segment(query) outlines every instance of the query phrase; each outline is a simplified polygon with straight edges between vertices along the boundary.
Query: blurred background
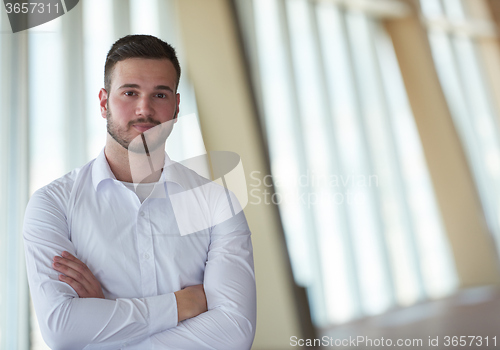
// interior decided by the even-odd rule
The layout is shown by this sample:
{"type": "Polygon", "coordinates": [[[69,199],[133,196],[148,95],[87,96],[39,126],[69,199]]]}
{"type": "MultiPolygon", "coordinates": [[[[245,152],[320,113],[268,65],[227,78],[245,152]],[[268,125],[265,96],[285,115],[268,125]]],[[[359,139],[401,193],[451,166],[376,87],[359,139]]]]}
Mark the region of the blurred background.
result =
{"type": "Polygon", "coordinates": [[[376,339],[422,339],[424,349],[436,336],[443,347],[444,336],[468,336],[467,344],[480,338],[484,346],[496,346],[500,318],[499,275],[500,221],[500,0],[82,0],[69,13],[43,25],[12,35],[5,8],[1,9],[0,24],[0,349],[47,349],[41,337],[29,297],[22,239],[22,220],[28,199],[35,190],[96,157],[104,145],[107,126],[99,114],[98,91],[102,87],[105,55],[114,41],[127,34],[153,34],[177,48],[182,68],[180,117],[166,147],[173,160],[181,161],[211,151],[231,151],[240,154],[248,186],[248,202],[245,211],[253,236],[258,305],[257,330],[253,350],[300,348],[299,339],[328,339],[328,348],[348,348],[334,341],[360,336],[376,339]]]}

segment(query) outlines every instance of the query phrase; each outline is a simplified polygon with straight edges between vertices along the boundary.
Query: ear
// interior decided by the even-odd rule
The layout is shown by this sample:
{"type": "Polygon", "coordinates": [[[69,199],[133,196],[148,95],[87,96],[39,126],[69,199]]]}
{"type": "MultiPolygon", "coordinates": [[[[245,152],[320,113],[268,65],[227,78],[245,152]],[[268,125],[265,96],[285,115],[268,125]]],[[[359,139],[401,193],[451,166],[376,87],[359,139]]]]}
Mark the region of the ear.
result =
{"type": "Polygon", "coordinates": [[[174,121],[174,123],[176,123],[178,119],[180,106],[180,95],[178,92],[176,95],[176,113],[173,119],[174,121]]]}
{"type": "Polygon", "coordinates": [[[108,95],[107,91],[103,88],[101,88],[99,92],[100,107],[101,115],[105,120],[107,116],[107,109],[108,95]]]}

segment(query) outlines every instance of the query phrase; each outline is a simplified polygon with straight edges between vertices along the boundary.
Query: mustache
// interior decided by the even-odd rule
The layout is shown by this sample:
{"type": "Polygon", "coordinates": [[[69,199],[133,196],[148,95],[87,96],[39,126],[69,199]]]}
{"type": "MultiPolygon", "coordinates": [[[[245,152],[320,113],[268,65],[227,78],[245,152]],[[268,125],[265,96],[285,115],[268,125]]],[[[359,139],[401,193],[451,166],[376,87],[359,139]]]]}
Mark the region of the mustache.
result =
{"type": "Polygon", "coordinates": [[[156,126],[161,124],[161,123],[157,121],[152,119],[153,118],[140,118],[135,120],[129,121],[128,125],[129,129],[133,124],[139,123],[152,124],[156,126]]]}

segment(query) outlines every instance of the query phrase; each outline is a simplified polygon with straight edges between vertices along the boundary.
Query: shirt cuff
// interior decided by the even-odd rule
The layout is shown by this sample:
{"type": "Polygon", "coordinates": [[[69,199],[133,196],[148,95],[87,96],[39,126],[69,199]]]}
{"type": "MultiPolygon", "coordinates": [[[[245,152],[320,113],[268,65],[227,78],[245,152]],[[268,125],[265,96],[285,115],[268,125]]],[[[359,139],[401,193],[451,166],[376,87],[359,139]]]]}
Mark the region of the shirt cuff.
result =
{"type": "Polygon", "coordinates": [[[167,294],[151,297],[146,298],[147,305],[150,315],[150,327],[151,335],[177,326],[178,322],[178,316],[177,303],[176,298],[174,293],[167,294]]]}

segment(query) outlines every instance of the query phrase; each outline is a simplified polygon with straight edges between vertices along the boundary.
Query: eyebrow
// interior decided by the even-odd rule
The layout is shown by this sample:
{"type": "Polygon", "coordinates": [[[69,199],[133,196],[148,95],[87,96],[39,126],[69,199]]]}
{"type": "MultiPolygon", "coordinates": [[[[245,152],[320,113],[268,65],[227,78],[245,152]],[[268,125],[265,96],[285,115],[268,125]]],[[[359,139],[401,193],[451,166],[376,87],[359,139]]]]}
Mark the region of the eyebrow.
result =
{"type": "MultiPolygon", "coordinates": [[[[173,93],[174,92],[173,89],[168,86],[164,85],[158,85],[154,87],[154,90],[165,90],[169,91],[173,93]]],[[[120,85],[119,89],[128,88],[139,88],[141,87],[137,84],[125,84],[121,86],[120,85]]]]}

